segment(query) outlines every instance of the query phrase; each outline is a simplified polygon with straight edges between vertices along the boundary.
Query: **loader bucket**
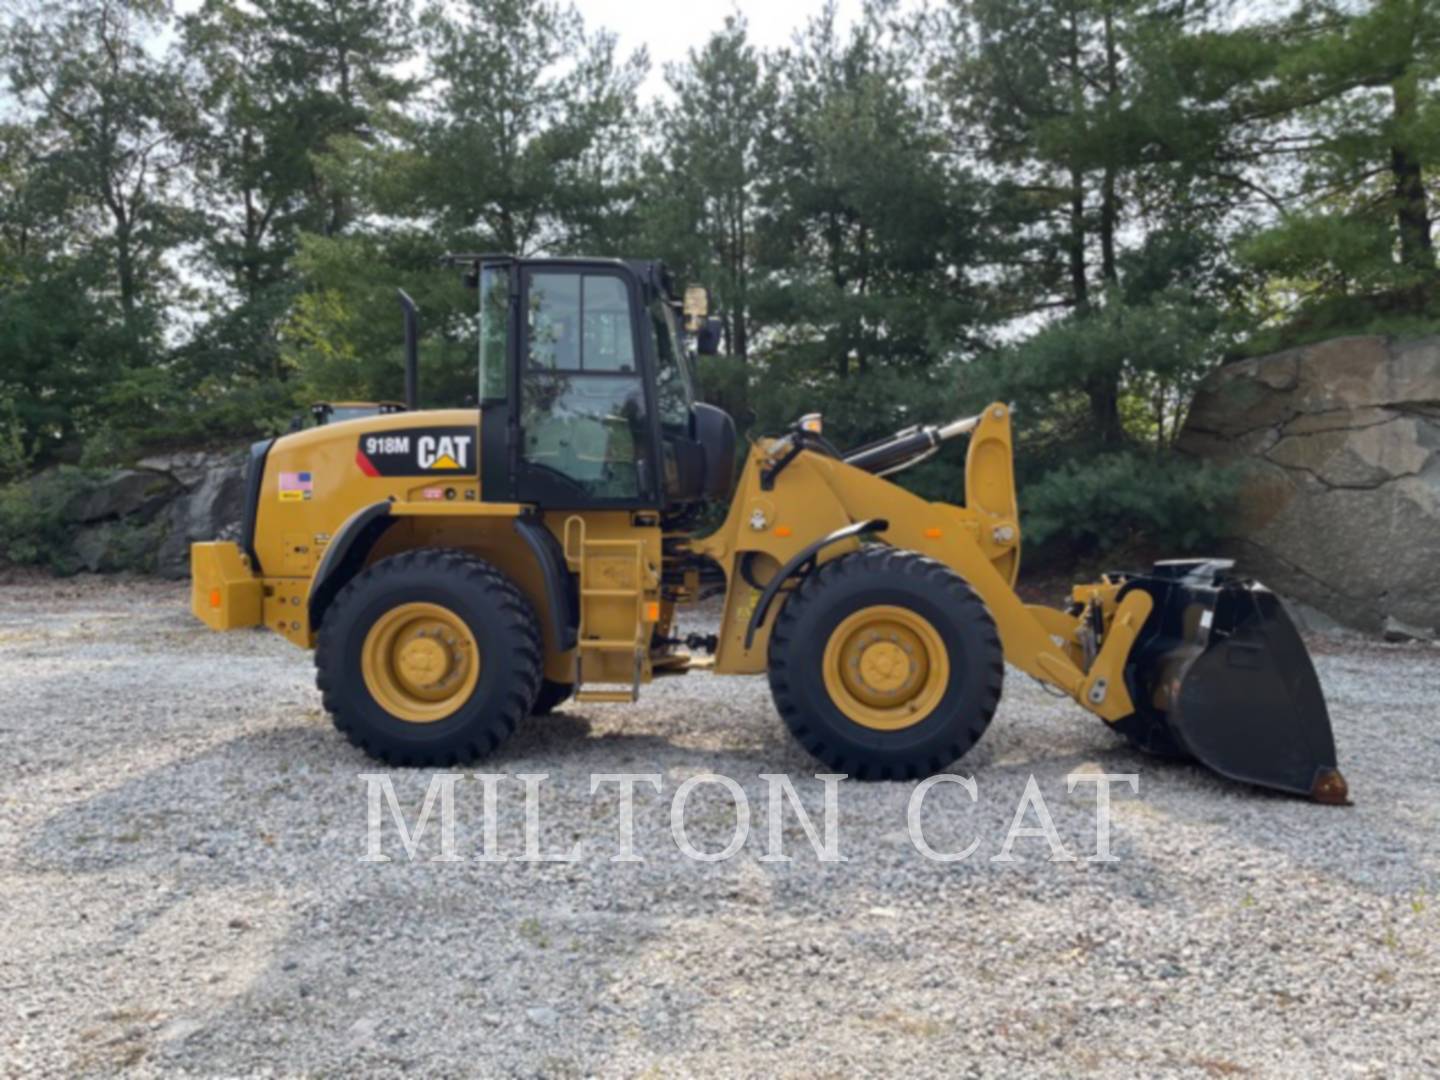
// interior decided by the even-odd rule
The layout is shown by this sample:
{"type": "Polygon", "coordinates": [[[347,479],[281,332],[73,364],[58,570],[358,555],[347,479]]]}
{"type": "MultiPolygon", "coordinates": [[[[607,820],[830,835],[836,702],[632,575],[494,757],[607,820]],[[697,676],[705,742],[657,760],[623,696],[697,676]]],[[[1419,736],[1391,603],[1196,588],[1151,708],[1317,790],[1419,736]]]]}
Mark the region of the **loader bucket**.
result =
{"type": "Polygon", "coordinates": [[[1347,802],[1347,786],[1337,767],[1334,740],[1325,700],[1307,649],[1278,596],[1260,584],[1229,576],[1228,560],[1157,563],[1150,574],[1130,577],[1120,595],[1135,587],[1147,591],[1155,605],[1133,651],[1125,675],[1138,712],[1116,726],[1143,749],[1192,758],[1224,777],[1332,803],[1347,802]]]}

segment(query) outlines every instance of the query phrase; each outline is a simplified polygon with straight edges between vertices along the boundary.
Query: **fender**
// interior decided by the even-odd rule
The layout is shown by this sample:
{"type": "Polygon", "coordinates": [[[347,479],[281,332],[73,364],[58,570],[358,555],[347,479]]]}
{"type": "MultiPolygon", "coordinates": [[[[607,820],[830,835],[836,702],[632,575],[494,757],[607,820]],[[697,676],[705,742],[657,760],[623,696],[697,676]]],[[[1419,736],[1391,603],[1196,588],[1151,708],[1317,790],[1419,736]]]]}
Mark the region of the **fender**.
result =
{"type": "Polygon", "coordinates": [[[530,515],[515,518],[514,528],[533,553],[542,573],[552,629],[552,645],[556,652],[567,652],[576,647],[578,639],[578,599],[573,578],[566,568],[562,549],[553,534],[530,515]]]}
{"type": "MultiPolygon", "coordinates": [[[[325,551],[311,585],[308,606],[311,627],[318,631],[325,612],[341,589],[363,566],[365,558],[387,528],[411,509],[429,511],[429,506],[412,507],[407,504],[393,504],[387,500],[364,507],[347,519],[325,551]]],[[[538,521],[526,516],[515,518],[514,527],[534,556],[543,578],[556,652],[564,652],[574,648],[578,637],[578,604],[572,577],[567,571],[558,542],[538,521]]],[[[456,507],[444,506],[442,512],[453,513],[456,507]]]]}
{"type": "Polygon", "coordinates": [[[311,584],[308,601],[309,623],[312,631],[318,631],[324,614],[340,589],[360,568],[373,545],[395,520],[391,513],[391,504],[388,500],[362,507],[345,521],[325,550],[311,584]]]}
{"type": "Polygon", "coordinates": [[[258,576],[262,571],[255,549],[255,538],[260,498],[267,456],[276,439],[270,438],[252,443],[248,453],[239,547],[248,557],[251,571],[258,576]]]}
{"type": "Polygon", "coordinates": [[[748,624],[744,644],[746,650],[751,648],[755,635],[764,622],[771,604],[785,582],[803,571],[808,572],[807,564],[813,563],[821,550],[830,545],[869,532],[883,532],[889,528],[889,523],[883,519],[869,519],[843,527],[809,544],[784,564],[762,591],[748,624]]]}

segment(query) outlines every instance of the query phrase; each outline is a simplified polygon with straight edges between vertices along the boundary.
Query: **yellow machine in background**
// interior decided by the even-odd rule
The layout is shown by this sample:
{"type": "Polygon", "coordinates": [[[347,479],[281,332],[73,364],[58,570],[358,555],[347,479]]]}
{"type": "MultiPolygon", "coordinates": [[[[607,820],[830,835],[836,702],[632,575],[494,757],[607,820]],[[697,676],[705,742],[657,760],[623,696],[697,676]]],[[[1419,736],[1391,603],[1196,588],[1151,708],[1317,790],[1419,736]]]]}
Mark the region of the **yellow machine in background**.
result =
{"type": "Polygon", "coordinates": [[[402,403],[391,401],[370,402],[364,401],[323,401],[313,403],[310,407],[312,422],[317,426],[354,419],[398,413],[406,410],[406,406],[402,403]]]}
{"type": "MultiPolygon", "coordinates": [[[[333,423],[254,446],[242,542],[195,544],[192,555],[194,613],[216,630],[263,624],[316,653],[319,688],[338,728],[370,754],[398,764],[450,764],[488,754],[527,716],[566,701],[631,701],[651,679],[705,669],[718,675],[767,673],[779,714],[797,739],[828,767],[864,778],[908,778],[944,769],[982,737],[1000,698],[1006,662],[1064,693],[1146,751],[1196,758],[1225,775],[1333,802],[1345,800],[1323,697],[1304,647],[1276,597],[1211,560],[1179,561],[1077,587],[1064,610],[1025,604],[1013,589],[1020,567],[1020,527],[1013,475],[1010,410],[1002,402],[950,425],[918,426],[846,453],[827,443],[818,415],[749,447],[735,483],[736,429],[723,411],[694,401],[694,375],[677,316],[708,346],[716,332],[693,289],[681,303],[666,272],[656,263],[460,256],[481,304],[479,408],[401,412],[333,423]],[[925,501],[884,478],[968,436],[964,505],[925,501]],[[718,633],[679,635],[676,614],[711,595],[724,596],[718,633]],[[714,503],[729,505],[722,525],[702,535],[694,523],[714,503]]],[[[408,387],[415,387],[414,307],[407,307],[408,387]]]]}

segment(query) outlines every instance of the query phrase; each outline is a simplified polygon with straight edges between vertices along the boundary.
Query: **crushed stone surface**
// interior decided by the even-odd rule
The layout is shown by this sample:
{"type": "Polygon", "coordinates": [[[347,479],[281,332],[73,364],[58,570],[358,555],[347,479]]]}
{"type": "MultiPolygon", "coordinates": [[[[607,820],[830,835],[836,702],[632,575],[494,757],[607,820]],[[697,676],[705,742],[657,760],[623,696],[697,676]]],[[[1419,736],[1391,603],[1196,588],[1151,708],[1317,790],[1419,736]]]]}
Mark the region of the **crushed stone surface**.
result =
{"type": "MultiPolygon", "coordinates": [[[[822,862],[788,803],[779,840],[790,861],[768,860],[769,773],[787,773],[820,833],[824,771],[789,740],[761,677],[657,679],[634,705],[573,705],[527,723],[499,753],[454,782],[454,860],[444,860],[439,803],[411,858],[382,798],[381,862],[366,861],[369,774],[387,776],[412,830],[435,771],[385,769],[344,742],[322,711],[309,656],[264,630],[211,634],[189,615],[185,587],[135,579],[25,579],[0,586],[0,1075],[229,1075],[816,1076],[1385,1076],[1440,1074],[1440,648],[1328,639],[1313,644],[1355,806],[1328,808],[1244,788],[1191,766],[1138,757],[1093,718],[1010,669],[1000,711],[982,742],[950,771],[975,778],[976,800],[955,783],[931,788],[921,813],[926,843],[947,852],[978,844],[972,857],[944,863],[922,857],[906,829],[913,783],[838,784],[838,862],[822,862]],[[671,831],[672,801],[685,779],[714,772],[736,780],[753,818],[746,843],[724,862],[684,858],[671,831]],[[1015,838],[1010,862],[995,862],[1032,775],[1070,861],[1052,861],[1044,837],[1015,838]],[[1115,788],[1110,863],[1096,862],[1095,785],[1066,789],[1069,774],[1138,773],[1139,794],[1115,788]],[[633,862],[620,862],[618,785],[591,790],[592,774],[658,773],[662,790],[636,787],[633,862]],[[539,851],[580,850],[574,862],[524,862],[524,774],[540,774],[539,851]],[[494,837],[503,861],[480,861],[485,829],[480,771],[500,774],[494,837]]],[[[685,801],[686,840],[704,852],[724,849],[737,829],[732,793],[703,781],[685,801]]]]}

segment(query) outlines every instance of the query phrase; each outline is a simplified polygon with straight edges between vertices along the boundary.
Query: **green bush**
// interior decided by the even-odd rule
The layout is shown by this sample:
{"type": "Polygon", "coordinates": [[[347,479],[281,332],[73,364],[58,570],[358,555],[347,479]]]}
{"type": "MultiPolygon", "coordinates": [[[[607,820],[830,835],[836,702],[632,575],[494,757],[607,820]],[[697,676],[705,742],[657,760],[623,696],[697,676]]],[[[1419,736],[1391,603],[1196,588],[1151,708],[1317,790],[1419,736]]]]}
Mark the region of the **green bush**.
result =
{"type": "Polygon", "coordinates": [[[1236,490],[1234,470],[1186,458],[1125,451],[1069,461],[1023,487],[1020,493],[1025,539],[1031,546],[1078,555],[1155,545],[1176,557],[1203,553],[1221,539],[1236,490]]]}
{"type": "Polygon", "coordinates": [[[27,446],[18,410],[14,402],[9,400],[0,409],[0,482],[24,476],[30,469],[36,456],[33,446],[27,446]]]}
{"type": "Polygon", "coordinates": [[[77,498],[94,488],[104,474],[67,465],[40,473],[27,481],[13,482],[0,487],[0,564],[40,566],[61,573],[73,573],[80,568],[72,550],[74,527],[65,517],[65,509],[77,498]]]}
{"type": "MultiPolygon", "coordinates": [[[[699,391],[701,399],[727,411],[737,423],[743,452],[747,438],[780,435],[804,414],[818,412],[823,416],[825,437],[844,452],[917,423],[940,423],[963,416],[966,406],[944,382],[935,376],[882,369],[844,379],[820,376],[796,381],[785,370],[726,356],[701,357],[699,391]]],[[[923,498],[963,502],[965,450],[963,440],[945,447],[933,460],[896,475],[896,482],[923,498]]]]}

